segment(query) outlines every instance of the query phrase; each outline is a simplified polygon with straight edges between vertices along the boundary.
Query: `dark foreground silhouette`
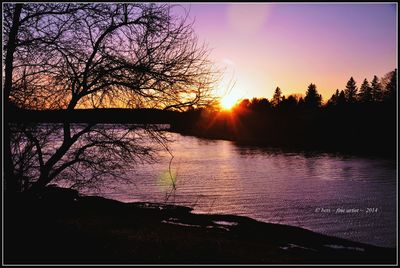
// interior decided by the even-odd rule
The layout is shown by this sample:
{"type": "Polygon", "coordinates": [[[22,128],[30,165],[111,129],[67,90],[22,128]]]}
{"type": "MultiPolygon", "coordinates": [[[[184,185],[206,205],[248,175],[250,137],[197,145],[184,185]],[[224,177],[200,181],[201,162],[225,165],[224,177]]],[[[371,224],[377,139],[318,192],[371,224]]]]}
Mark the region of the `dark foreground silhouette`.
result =
{"type": "Polygon", "coordinates": [[[48,187],[45,194],[38,198],[23,197],[16,200],[6,200],[4,239],[4,264],[79,264],[90,263],[94,264],[109,263],[121,264],[134,263],[248,263],[266,264],[271,263],[318,263],[322,264],[345,263],[359,264],[380,263],[394,264],[396,260],[396,252],[394,248],[382,248],[322,235],[300,228],[282,225],[259,222],[246,217],[227,215],[200,215],[190,213],[191,209],[186,207],[146,203],[125,203],[93,196],[79,196],[76,191],[52,187],[48,187]]]}

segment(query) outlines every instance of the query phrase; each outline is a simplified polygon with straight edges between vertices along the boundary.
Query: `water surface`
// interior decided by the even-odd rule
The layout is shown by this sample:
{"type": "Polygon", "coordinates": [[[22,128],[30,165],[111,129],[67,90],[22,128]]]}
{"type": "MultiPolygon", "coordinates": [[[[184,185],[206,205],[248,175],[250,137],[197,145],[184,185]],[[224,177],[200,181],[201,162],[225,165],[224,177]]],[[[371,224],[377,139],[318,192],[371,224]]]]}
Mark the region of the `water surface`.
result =
{"type": "Polygon", "coordinates": [[[314,153],[286,152],[263,148],[237,145],[230,141],[218,140],[207,140],[171,133],[174,142],[170,145],[174,157],[169,170],[170,155],[164,151],[158,163],[139,166],[134,170],[125,170],[127,176],[133,178],[134,183],[115,185],[113,189],[103,189],[100,195],[126,202],[140,201],[173,203],[193,207],[195,213],[211,213],[245,215],[261,221],[297,226],[321,233],[376,245],[394,247],[396,243],[396,166],[394,161],[384,159],[314,153]]]}

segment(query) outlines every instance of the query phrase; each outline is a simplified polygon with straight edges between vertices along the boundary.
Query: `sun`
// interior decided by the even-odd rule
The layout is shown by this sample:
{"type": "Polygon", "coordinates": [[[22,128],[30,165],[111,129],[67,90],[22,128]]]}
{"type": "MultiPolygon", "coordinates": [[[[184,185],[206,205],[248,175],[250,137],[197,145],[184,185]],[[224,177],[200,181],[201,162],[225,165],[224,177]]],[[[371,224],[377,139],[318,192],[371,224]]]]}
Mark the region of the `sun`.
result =
{"type": "Polygon", "coordinates": [[[237,102],[239,99],[238,97],[232,94],[229,94],[229,95],[222,97],[221,101],[220,102],[221,107],[226,110],[230,110],[237,102]]]}

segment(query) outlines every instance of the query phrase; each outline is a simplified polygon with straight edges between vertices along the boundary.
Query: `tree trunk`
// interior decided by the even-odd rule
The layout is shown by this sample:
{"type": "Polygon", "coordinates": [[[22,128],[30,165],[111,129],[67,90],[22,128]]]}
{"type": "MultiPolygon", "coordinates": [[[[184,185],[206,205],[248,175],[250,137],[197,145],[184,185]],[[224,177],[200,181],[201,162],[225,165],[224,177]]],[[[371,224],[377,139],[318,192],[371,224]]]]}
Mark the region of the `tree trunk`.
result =
{"type": "Polygon", "coordinates": [[[68,123],[64,123],[64,139],[62,144],[58,149],[49,159],[40,171],[40,176],[38,180],[33,184],[29,190],[29,192],[36,193],[42,191],[45,186],[53,179],[50,173],[57,162],[63,157],[73,144],[74,142],[75,141],[70,138],[70,124],[68,123]]]}
{"type": "Polygon", "coordinates": [[[18,32],[20,25],[20,17],[22,8],[22,4],[16,4],[15,7],[13,17],[13,23],[11,27],[8,39],[5,61],[5,69],[4,90],[3,94],[4,98],[4,144],[4,173],[5,193],[15,193],[21,191],[21,184],[14,174],[14,168],[12,160],[11,143],[11,133],[10,126],[12,111],[11,112],[12,106],[9,99],[12,88],[13,64],[14,58],[14,54],[17,44],[17,38],[18,32]]]}

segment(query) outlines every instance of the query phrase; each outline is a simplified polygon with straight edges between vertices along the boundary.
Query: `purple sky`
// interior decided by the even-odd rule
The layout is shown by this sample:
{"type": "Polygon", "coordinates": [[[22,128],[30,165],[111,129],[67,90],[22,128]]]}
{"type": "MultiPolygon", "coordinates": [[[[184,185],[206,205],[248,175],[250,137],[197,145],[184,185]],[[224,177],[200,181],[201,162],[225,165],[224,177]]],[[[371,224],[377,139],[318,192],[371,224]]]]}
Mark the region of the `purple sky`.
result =
{"type": "Polygon", "coordinates": [[[220,92],[226,91],[229,79],[237,81],[230,93],[238,98],[265,97],[270,98],[278,85],[286,96],[292,93],[304,93],[310,83],[315,83],[326,101],[337,88],[341,90],[352,75],[359,86],[364,78],[371,80],[374,75],[381,76],[397,67],[397,49],[396,36],[397,8],[396,4],[296,4],[292,3],[278,4],[255,3],[251,4],[239,3],[193,3],[181,5],[190,11],[190,19],[195,19],[194,27],[200,42],[205,42],[212,49],[211,56],[218,66],[225,68],[225,77],[220,86],[220,92]]]}

